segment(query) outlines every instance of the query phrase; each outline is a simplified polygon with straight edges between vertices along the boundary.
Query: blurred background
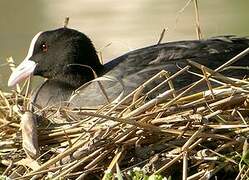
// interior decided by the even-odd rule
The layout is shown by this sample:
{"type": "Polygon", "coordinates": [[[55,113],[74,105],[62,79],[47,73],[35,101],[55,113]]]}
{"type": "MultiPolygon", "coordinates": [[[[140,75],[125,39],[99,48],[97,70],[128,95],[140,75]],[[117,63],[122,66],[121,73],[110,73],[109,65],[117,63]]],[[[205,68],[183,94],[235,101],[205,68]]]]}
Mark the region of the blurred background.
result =
{"type": "MultiPolygon", "coordinates": [[[[123,1],[111,0],[76,0],[72,1],[66,0],[44,0],[40,1],[28,0],[24,1],[14,0],[0,0],[0,87],[2,89],[6,89],[8,79],[10,72],[8,65],[6,63],[6,58],[12,56],[17,63],[23,60],[28,50],[30,41],[37,32],[61,27],[66,16],[70,16],[69,27],[83,32],[91,38],[95,45],[96,49],[102,51],[104,62],[108,61],[128,51],[154,44],[158,41],[161,33],[164,28],[168,29],[162,42],[192,39],[196,39],[194,6],[191,2],[186,8],[185,6],[188,0],[127,0],[123,1]],[[111,43],[107,48],[106,46],[111,43]]],[[[221,35],[226,35],[249,36],[249,25],[248,21],[249,17],[249,1],[241,0],[221,0],[217,1],[203,0],[199,1],[200,21],[202,31],[204,38],[221,35]]]]}

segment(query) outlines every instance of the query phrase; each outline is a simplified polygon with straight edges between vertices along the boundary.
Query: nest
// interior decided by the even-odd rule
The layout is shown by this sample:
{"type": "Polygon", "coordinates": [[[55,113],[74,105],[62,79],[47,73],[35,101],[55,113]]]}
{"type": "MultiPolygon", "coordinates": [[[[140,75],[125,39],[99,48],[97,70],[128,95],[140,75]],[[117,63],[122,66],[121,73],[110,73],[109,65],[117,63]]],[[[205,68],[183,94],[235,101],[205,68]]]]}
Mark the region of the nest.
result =
{"type": "MultiPolygon", "coordinates": [[[[202,69],[203,74],[198,74],[203,78],[180,91],[175,91],[171,82],[180,74],[188,70],[188,65],[177,73],[165,78],[164,85],[169,84],[170,89],[153,99],[148,99],[148,93],[143,94],[143,89],[154,80],[164,77],[167,72],[162,71],[147,81],[117,103],[110,103],[98,109],[72,109],[67,107],[53,108],[47,108],[33,112],[26,111],[29,100],[26,93],[28,88],[27,84],[22,88],[8,93],[0,91],[0,98],[1,158],[1,167],[2,175],[14,179],[29,179],[33,177],[40,179],[78,179],[82,178],[95,179],[114,179],[115,175],[119,178],[129,179],[140,176],[136,173],[144,174],[140,177],[150,176],[159,179],[163,177],[177,179],[207,179],[215,176],[219,179],[247,179],[249,161],[248,156],[248,144],[247,139],[249,128],[248,122],[249,104],[249,82],[245,80],[226,77],[218,73],[219,70],[232,63],[242,55],[241,54],[216,70],[212,70],[190,61],[192,66],[202,69]],[[28,137],[30,133],[38,133],[39,156],[35,157],[29,152],[31,148],[26,146],[22,139],[25,135],[25,130],[28,137]],[[193,88],[201,84],[209,88],[205,91],[193,92],[193,88]],[[21,119],[32,117],[24,123],[29,124],[30,129],[26,130],[20,124],[21,119]],[[217,88],[213,88],[210,81],[216,81],[221,85],[217,88]],[[38,131],[35,131],[37,126],[33,121],[34,117],[38,120],[38,131]],[[58,120],[63,120],[63,123],[53,123],[58,120]],[[39,117],[36,116],[39,111],[39,117]],[[20,126],[23,132],[21,133],[20,126]]],[[[160,84],[149,91],[151,92],[163,85],[160,84]]]]}

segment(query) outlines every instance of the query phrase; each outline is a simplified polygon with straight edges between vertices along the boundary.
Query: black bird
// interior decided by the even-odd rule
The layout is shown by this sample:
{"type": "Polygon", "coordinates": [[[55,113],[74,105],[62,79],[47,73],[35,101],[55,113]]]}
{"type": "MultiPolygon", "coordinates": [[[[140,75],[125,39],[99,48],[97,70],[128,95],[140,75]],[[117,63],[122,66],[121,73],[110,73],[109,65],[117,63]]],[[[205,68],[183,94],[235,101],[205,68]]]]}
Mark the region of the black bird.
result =
{"type": "MultiPolygon", "coordinates": [[[[218,37],[205,40],[199,40],[172,42],[150,46],[127,53],[103,65],[100,62],[93,44],[87,36],[77,30],[66,28],[61,28],[49,31],[40,32],[33,38],[26,58],[16,69],[11,75],[8,82],[8,86],[13,86],[30,75],[38,75],[48,79],[37,89],[33,96],[33,102],[42,107],[48,106],[68,101],[74,91],[84,84],[92,80],[97,76],[99,77],[104,75],[116,80],[107,81],[107,93],[113,99],[119,95],[122,89],[124,95],[130,92],[163,69],[171,73],[175,73],[188,64],[188,60],[195,61],[212,69],[215,69],[245,49],[249,47],[249,40],[246,38],[239,38],[231,36],[218,37]]],[[[101,90],[95,85],[87,84],[80,94],[85,97],[76,96],[72,102],[77,106],[89,105],[103,102],[103,97],[99,96],[101,90]]],[[[178,89],[190,84],[199,78],[191,73],[185,73],[174,79],[174,87],[178,89]]],[[[241,78],[249,74],[247,70],[227,70],[221,73],[229,76],[241,78]]],[[[249,66],[249,58],[247,55],[234,65],[245,66],[249,66]]],[[[164,87],[164,91],[168,87],[164,87]]]]}

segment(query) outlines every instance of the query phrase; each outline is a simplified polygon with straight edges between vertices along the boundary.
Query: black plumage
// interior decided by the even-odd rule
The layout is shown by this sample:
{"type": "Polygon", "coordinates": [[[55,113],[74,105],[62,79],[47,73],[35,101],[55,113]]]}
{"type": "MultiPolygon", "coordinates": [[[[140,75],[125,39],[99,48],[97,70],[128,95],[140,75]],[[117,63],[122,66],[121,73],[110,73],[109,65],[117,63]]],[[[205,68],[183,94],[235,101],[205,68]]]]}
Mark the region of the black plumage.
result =
{"type": "MultiPolygon", "coordinates": [[[[32,54],[28,59],[36,63],[33,71],[33,75],[39,75],[48,79],[38,89],[33,96],[34,103],[42,107],[49,105],[60,104],[69,101],[70,97],[74,91],[84,84],[96,78],[94,72],[99,76],[107,76],[113,78],[118,81],[105,81],[104,84],[111,99],[115,99],[120,93],[124,86],[124,95],[129,93],[140,85],[146,80],[153,76],[162,70],[165,70],[171,73],[175,73],[188,64],[187,60],[191,60],[213,69],[218,67],[240,52],[249,47],[249,40],[245,38],[239,38],[230,36],[213,38],[212,39],[187,41],[172,42],[151,46],[136,50],[123,55],[103,65],[100,62],[95,49],[90,39],[82,33],[73,29],[64,28],[43,32],[35,40],[32,54]]],[[[86,86],[70,101],[76,106],[83,106],[97,104],[101,104],[104,100],[99,88],[95,85],[91,84],[86,86]],[[80,98],[83,94],[84,98],[80,98]]],[[[179,89],[190,84],[200,78],[189,73],[185,73],[174,79],[174,88],[179,89]]],[[[221,73],[229,76],[242,78],[249,74],[247,70],[235,70],[228,69],[221,73]]],[[[249,66],[249,57],[246,56],[233,65],[245,66],[249,66]]],[[[166,86],[152,95],[155,96],[161,93],[167,89],[166,86]]],[[[190,71],[197,71],[193,67],[190,71]]]]}

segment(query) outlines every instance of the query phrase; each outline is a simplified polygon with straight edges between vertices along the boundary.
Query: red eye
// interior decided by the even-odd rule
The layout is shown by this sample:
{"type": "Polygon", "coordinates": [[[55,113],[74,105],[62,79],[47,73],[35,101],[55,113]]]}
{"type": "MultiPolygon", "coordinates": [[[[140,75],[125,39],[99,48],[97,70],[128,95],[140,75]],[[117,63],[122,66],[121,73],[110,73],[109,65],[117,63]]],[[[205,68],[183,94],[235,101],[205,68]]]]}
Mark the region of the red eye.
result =
{"type": "Polygon", "coordinates": [[[43,52],[47,52],[48,50],[47,43],[46,45],[45,43],[41,45],[41,48],[43,52]]]}

